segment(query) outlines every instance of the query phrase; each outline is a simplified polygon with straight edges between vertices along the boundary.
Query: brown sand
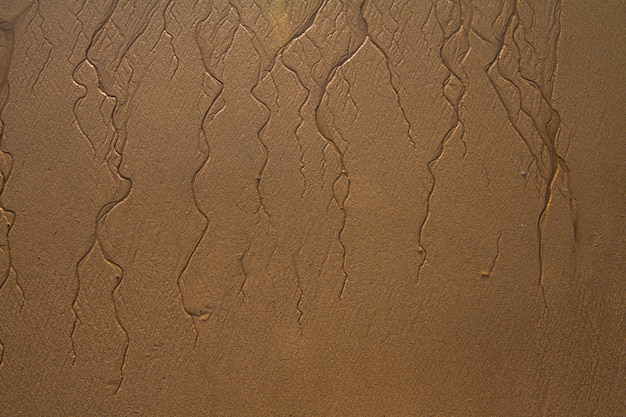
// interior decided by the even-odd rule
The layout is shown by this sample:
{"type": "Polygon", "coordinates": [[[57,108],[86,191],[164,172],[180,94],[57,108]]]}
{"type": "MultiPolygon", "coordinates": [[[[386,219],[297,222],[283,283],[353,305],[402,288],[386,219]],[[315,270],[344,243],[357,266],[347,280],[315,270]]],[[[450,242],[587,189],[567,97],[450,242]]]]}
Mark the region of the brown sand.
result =
{"type": "Polygon", "coordinates": [[[1,207],[0,214],[0,416],[626,416],[626,70],[625,1],[547,0],[331,0],[0,0],[1,207]]]}

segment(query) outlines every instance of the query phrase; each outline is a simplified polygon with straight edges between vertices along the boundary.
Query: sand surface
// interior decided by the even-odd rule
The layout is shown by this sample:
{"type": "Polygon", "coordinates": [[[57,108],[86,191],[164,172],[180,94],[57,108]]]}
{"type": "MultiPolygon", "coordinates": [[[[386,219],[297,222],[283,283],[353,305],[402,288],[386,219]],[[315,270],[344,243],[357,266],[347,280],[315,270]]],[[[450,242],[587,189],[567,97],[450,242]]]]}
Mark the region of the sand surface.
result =
{"type": "Polygon", "coordinates": [[[377,416],[626,416],[626,2],[619,0],[38,0],[0,0],[0,416],[278,416],[290,417],[377,416]]]}

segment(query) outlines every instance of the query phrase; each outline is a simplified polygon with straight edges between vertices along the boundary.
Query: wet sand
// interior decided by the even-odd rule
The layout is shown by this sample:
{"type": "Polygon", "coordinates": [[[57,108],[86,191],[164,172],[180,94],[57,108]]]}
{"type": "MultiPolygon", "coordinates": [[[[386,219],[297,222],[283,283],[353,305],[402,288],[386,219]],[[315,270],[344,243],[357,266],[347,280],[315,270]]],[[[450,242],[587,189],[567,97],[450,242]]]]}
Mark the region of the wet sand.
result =
{"type": "Polygon", "coordinates": [[[626,102],[626,4],[621,1],[533,0],[428,1],[406,0],[145,0],[27,1],[0,0],[0,416],[626,416],[626,120],[623,109],[626,102]]]}

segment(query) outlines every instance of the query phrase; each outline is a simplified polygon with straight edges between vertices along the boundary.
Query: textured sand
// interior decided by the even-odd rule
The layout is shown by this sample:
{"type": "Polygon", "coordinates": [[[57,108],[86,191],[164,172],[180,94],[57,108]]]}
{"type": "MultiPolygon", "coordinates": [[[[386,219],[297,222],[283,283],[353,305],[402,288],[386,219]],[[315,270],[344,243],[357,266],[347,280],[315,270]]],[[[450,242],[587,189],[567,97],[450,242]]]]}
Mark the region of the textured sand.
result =
{"type": "Polygon", "coordinates": [[[625,416],[626,411],[626,2],[561,0],[113,0],[0,0],[0,208],[0,416],[625,416]]]}

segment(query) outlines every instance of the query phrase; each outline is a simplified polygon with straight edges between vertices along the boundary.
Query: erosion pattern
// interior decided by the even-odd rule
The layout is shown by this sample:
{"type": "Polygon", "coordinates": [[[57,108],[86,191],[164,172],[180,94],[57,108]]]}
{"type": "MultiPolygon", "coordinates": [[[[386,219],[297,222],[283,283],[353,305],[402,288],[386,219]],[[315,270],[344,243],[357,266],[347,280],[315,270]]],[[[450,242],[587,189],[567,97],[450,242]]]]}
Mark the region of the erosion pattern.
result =
{"type": "Polygon", "coordinates": [[[626,125],[620,111],[626,96],[624,6],[619,0],[595,4],[572,0],[305,0],[78,0],[0,0],[0,408],[0,415],[309,416],[618,416],[626,414],[626,284],[625,141],[626,125]]]}
{"type": "MultiPolygon", "coordinates": [[[[2,59],[2,67],[0,70],[0,116],[8,100],[9,93],[8,74],[13,52],[14,36],[12,24],[6,21],[2,21],[1,33],[2,35],[0,47],[2,59]]],[[[8,232],[11,226],[13,214],[0,206],[0,213],[5,224],[2,236],[1,252],[2,266],[2,278],[0,278],[0,289],[4,286],[11,273],[16,274],[11,264],[10,249],[8,245],[8,232]]],[[[2,190],[11,171],[12,162],[10,154],[0,149],[2,161],[2,165],[0,168],[2,190]]],[[[2,363],[4,352],[4,346],[0,339],[0,363],[2,363]]],[[[4,123],[0,117],[0,138],[4,133],[4,123]]]]}

